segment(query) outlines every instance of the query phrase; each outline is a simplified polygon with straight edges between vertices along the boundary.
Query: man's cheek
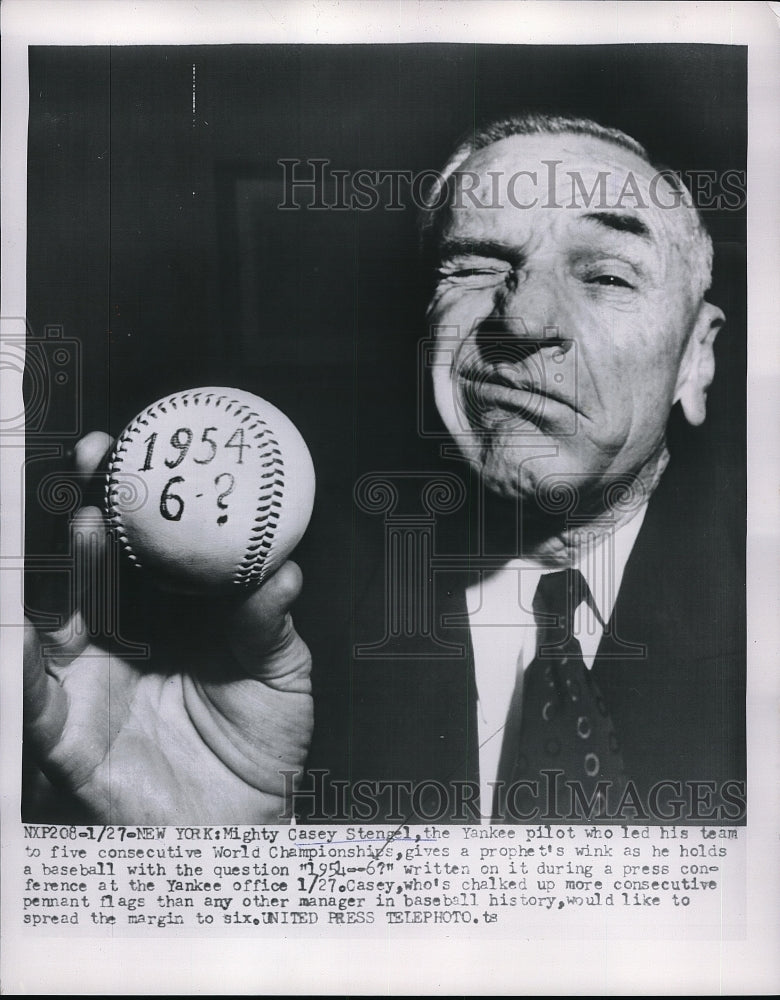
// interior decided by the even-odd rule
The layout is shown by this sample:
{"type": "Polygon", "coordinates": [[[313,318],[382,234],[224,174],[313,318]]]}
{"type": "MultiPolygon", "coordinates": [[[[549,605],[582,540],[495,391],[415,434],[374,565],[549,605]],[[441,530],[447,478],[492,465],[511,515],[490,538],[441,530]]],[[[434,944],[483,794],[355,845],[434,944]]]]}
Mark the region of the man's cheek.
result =
{"type": "Polygon", "coordinates": [[[619,339],[615,339],[613,348],[602,367],[603,377],[609,379],[621,397],[627,397],[636,403],[643,398],[653,400],[655,406],[663,405],[666,395],[673,389],[679,362],[679,348],[677,335],[660,329],[658,325],[646,326],[636,323],[619,339]]]}
{"type": "Polygon", "coordinates": [[[584,318],[580,329],[590,327],[590,335],[581,337],[578,343],[581,374],[587,374],[603,390],[599,394],[602,399],[630,397],[638,391],[642,391],[657,378],[659,372],[669,366],[669,348],[667,342],[657,329],[649,326],[637,316],[625,317],[594,310],[584,318]]]}
{"type": "Polygon", "coordinates": [[[469,334],[479,323],[490,315],[494,309],[494,292],[492,288],[472,289],[467,290],[449,287],[436,292],[429,308],[428,317],[431,325],[453,327],[453,332],[462,338],[469,334]]]}

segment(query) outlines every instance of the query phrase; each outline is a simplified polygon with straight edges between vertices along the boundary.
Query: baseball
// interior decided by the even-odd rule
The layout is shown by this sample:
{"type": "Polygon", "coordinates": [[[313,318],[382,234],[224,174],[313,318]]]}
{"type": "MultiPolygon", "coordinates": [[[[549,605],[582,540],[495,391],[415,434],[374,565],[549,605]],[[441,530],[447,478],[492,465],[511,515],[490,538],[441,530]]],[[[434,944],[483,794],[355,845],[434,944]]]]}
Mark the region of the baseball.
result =
{"type": "Polygon", "coordinates": [[[298,430],[278,408],[251,393],[222,386],[186,390],[160,399],[134,418],[118,438],[109,463],[106,486],[106,513],[120,543],[134,565],[150,573],[162,587],[191,593],[256,587],[279,567],[303,536],[312,513],[315,479],[311,456],[298,430]]]}

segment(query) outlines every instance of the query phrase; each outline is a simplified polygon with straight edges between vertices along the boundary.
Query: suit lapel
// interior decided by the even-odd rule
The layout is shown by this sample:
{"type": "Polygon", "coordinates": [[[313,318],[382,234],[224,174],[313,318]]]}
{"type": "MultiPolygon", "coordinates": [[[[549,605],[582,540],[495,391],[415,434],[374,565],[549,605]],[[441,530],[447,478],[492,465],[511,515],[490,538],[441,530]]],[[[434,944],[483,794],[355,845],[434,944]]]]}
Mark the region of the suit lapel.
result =
{"type": "Polygon", "coordinates": [[[704,544],[707,534],[700,521],[691,526],[692,509],[673,476],[667,472],[652,500],[626,568],[615,608],[593,666],[594,677],[608,704],[623,751],[627,774],[640,786],[648,787],[657,781],[716,780],[738,777],[745,767],[739,763],[744,706],[740,677],[744,663],[744,651],[733,623],[739,621],[739,609],[725,605],[723,595],[728,562],[725,550],[704,544]]]}

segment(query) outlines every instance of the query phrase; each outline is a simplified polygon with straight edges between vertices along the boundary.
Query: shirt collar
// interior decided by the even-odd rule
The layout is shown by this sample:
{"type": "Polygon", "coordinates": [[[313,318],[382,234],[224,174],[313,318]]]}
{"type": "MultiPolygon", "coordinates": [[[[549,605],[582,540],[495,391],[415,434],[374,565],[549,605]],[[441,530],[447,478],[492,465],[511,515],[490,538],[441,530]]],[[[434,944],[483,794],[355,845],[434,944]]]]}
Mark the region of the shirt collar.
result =
{"type": "MultiPolygon", "coordinates": [[[[604,627],[612,615],[627,562],[647,512],[647,504],[644,504],[629,521],[623,523],[611,531],[596,533],[586,527],[575,535],[576,557],[572,566],[581,572],[591,592],[595,609],[604,627]]],[[[549,572],[556,572],[559,567],[542,566],[529,560],[517,558],[506,563],[505,569],[518,569],[528,571],[522,575],[521,586],[526,589],[524,606],[530,607],[538,578],[531,570],[540,575],[549,572]]]]}
{"type": "Polygon", "coordinates": [[[648,504],[644,504],[631,519],[609,532],[595,535],[584,528],[577,539],[578,554],[573,566],[581,572],[589,587],[597,611],[604,624],[608,622],[613,612],[627,562],[645,517],[648,504]]]}

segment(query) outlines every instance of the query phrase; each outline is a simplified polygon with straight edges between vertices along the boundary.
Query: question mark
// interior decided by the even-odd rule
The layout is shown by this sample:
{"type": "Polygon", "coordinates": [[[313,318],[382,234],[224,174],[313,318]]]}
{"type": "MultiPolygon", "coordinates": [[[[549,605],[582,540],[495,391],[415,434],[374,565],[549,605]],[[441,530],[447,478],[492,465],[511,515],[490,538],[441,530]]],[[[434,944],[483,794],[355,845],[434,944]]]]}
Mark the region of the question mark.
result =
{"type": "MultiPolygon", "coordinates": [[[[219,486],[219,482],[223,477],[227,477],[230,481],[230,485],[218,495],[217,500],[218,507],[223,510],[227,510],[227,504],[223,502],[226,497],[232,493],[235,483],[234,476],[227,472],[217,475],[214,481],[216,486],[219,486]]],[[[226,524],[228,517],[227,513],[218,517],[217,522],[220,526],[226,524]]]]}

